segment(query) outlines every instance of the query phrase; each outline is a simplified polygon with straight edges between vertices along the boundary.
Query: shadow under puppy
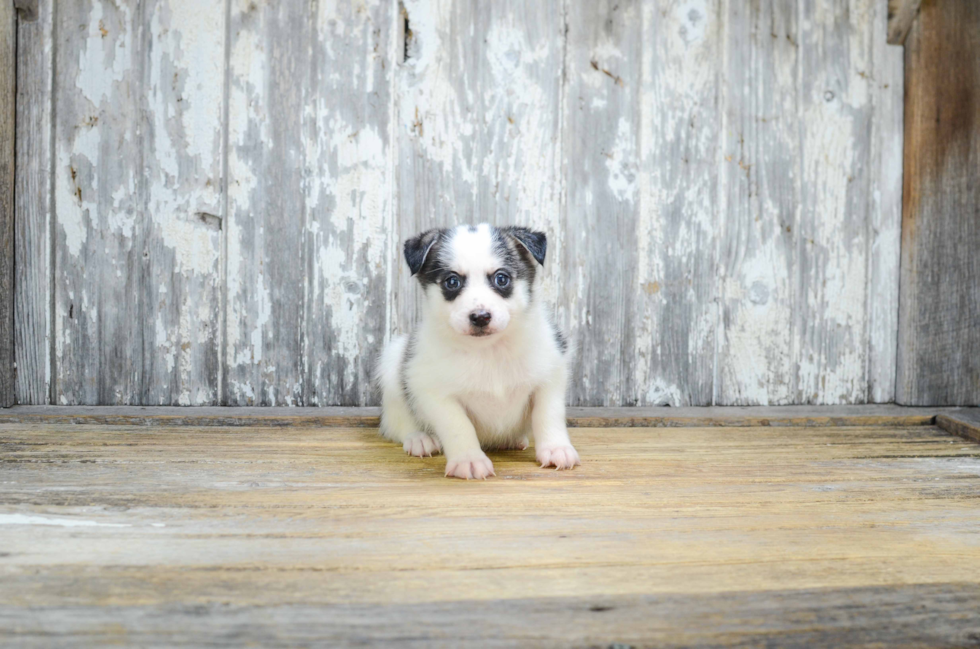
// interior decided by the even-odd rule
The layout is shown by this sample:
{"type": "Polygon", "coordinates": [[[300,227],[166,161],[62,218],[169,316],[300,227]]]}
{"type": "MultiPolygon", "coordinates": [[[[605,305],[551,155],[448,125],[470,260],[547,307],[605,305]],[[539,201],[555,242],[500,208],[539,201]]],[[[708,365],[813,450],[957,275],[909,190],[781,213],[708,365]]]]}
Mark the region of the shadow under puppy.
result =
{"type": "Polygon", "coordinates": [[[547,242],[545,234],[520,227],[498,228],[485,224],[426,231],[405,242],[404,256],[424,291],[422,319],[410,334],[393,338],[382,354],[376,378],[382,391],[381,433],[402,446],[407,453],[420,457],[445,452],[447,477],[483,479],[496,473],[483,449],[526,449],[529,434],[533,434],[536,457],[542,466],[568,470],[581,463],[566,431],[565,406],[569,351],[563,337],[549,317],[539,295],[538,266],[544,264],[547,242]]]}

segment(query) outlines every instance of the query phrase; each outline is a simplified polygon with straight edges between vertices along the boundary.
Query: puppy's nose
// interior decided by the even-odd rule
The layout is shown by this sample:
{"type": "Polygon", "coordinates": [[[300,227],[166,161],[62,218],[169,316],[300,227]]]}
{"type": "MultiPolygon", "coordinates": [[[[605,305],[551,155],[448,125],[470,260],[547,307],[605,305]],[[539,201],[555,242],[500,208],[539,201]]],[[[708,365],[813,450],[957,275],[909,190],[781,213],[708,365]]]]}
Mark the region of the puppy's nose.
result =
{"type": "Polygon", "coordinates": [[[492,316],[490,312],[481,310],[470,313],[469,318],[472,324],[477,327],[485,327],[490,323],[492,316]]]}

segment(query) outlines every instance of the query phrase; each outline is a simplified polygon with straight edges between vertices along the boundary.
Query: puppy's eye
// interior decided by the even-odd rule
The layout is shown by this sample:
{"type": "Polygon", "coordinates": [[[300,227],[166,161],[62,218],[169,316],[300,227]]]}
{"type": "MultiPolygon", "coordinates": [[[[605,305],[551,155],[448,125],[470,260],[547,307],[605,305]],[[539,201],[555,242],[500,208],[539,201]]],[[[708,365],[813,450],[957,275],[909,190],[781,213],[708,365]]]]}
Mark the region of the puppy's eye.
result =
{"type": "Polygon", "coordinates": [[[493,281],[496,287],[501,288],[505,288],[509,285],[511,280],[508,274],[504,272],[499,272],[494,275],[493,281]]]}
{"type": "Polygon", "coordinates": [[[451,275],[444,280],[444,284],[445,288],[449,290],[454,291],[459,289],[461,285],[460,278],[456,275],[451,275]]]}

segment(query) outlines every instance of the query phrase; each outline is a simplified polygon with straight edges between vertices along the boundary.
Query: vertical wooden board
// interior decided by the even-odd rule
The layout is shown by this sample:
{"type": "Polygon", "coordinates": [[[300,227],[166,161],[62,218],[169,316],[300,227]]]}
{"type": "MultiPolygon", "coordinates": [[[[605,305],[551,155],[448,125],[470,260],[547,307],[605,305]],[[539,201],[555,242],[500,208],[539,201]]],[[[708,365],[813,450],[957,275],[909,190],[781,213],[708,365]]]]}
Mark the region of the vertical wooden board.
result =
{"type": "Polygon", "coordinates": [[[880,2],[874,6],[872,83],[874,112],[872,120],[869,218],[871,225],[871,238],[869,255],[868,328],[868,385],[867,400],[876,403],[887,403],[895,400],[895,390],[898,314],[902,194],[904,54],[902,49],[888,44],[886,36],[888,13],[880,2]]]}
{"type": "Polygon", "coordinates": [[[867,257],[871,243],[869,210],[871,186],[874,176],[870,161],[873,102],[872,36],[875,0],[803,1],[800,38],[800,106],[802,121],[802,183],[800,221],[793,235],[798,257],[798,299],[794,308],[797,376],[793,398],[796,403],[859,403],[867,401],[867,352],[869,271],[867,257]]]}
{"type": "Polygon", "coordinates": [[[636,404],[634,358],[636,335],[634,302],[640,289],[636,283],[639,154],[639,132],[641,116],[641,64],[644,44],[642,2],[604,1],[568,4],[562,147],[564,240],[562,301],[568,310],[564,322],[576,351],[568,397],[573,405],[618,406],[636,404]]]}
{"type": "Polygon", "coordinates": [[[143,307],[139,296],[144,250],[140,220],[146,183],[142,180],[140,101],[142,94],[142,6],[134,0],[119,3],[81,0],[57,4],[55,31],[56,49],[55,101],[54,206],[56,217],[52,235],[55,240],[54,314],[56,375],[52,402],[59,404],[136,404],[141,400],[143,307]]]}
{"type": "Polygon", "coordinates": [[[642,60],[637,209],[634,245],[637,249],[634,287],[636,339],[633,354],[634,391],[623,395],[623,401],[640,405],[708,405],[712,404],[717,310],[714,302],[716,267],[715,262],[719,191],[719,140],[721,128],[720,82],[723,26],[720,0],[659,1],[642,4],[642,60]]]}
{"type": "Polygon", "coordinates": [[[149,0],[145,6],[142,27],[147,38],[144,53],[146,99],[145,122],[142,133],[143,171],[147,185],[144,225],[145,272],[140,289],[145,305],[143,311],[143,370],[140,403],[158,405],[213,405],[217,403],[221,293],[219,279],[220,236],[222,220],[221,179],[225,14],[226,0],[149,0]]]}
{"type": "MultiPolygon", "coordinates": [[[[559,169],[561,84],[564,32],[561,0],[480,2],[476,0],[412,0],[404,2],[407,44],[397,74],[397,237],[401,240],[430,227],[482,222],[528,225],[545,231],[550,239],[542,293],[550,303],[557,299],[564,233],[559,220],[559,169]]],[[[392,251],[393,329],[405,331],[417,317],[419,290],[404,263],[399,240],[392,251]]]]}
{"type": "Polygon", "coordinates": [[[387,336],[388,265],[400,262],[400,253],[389,244],[389,235],[394,227],[389,175],[391,80],[396,56],[392,34],[397,8],[390,2],[379,0],[363,3],[322,0],[314,5],[309,98],[304,107],[303,123],[305,160],[303,184],[308,218],[303,232],[306,286],[304,369],[304,402],[309,405],[368,405],[377,401],[371,379],[373,365],[387,336]]]}
{"type": "Polygon", "coordinates": [[[227,405],[301,405],[305,403],[304,369],[307,258],[303,235],[307,225],[307,177],[305,151],[308,144],[313,103],[311,95],[312,25],[309,2],[264,3],[251,0],[232,0],[230,14],[227,199],[225,331],[224,352],[225,373],[222,402],[227,405]]]}
{"type": "Polygon", "coordinates": [[[724,64],[725,124],[721,165],[721,185],[719,247],[719,292],[721,317],[717,363],[718,372],[715,403],[729,405],[783,404],[794,402],[795,353],[793,316],[796,303],[797,244],[801,190],[800,185],[801,150],[798,87],[799,55],[799,17],[796,3],[764,1],[751,3],[733,2],[727,3],[724,64]]]}
{"type": "Polygon", "coordinates": [[[905,169],[896,401],[904,405],[980,405],[980,199],[980,72],[980,4],[973,2],[941,2],[924,0],[905,45],[905,169]]]}
{"type": "Polygon", "coordinates": [[[16,383],[14,361],[14,237],[15,132],[16,106],[16,41],[17,19],[12,3],[5,1],[0,9],[0,406],[9,407],[16,402],[16,383]]]}
{"type": "Polygon", "coordinates": [[[16,159],[15,216],[15,358],[17,366],[17,402],[23,404],[48,404],[50,399],[51,365],[51,342],[52,264],[50,227],[52,215],[51,173],[52,167],[51,136],[53,25],[53,0],[39,0],[37,21],[21,21],[18,27],[16,159]]]}

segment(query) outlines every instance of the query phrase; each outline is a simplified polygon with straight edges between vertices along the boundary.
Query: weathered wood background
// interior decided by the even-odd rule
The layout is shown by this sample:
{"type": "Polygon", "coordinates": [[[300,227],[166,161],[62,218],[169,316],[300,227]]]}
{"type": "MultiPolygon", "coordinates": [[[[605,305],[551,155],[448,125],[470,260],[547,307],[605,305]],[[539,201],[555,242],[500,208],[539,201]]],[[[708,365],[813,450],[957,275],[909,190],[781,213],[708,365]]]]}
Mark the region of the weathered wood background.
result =
{"type": "Polygon", "coordinates": [[[821,404],[892,401],[895,391],[902,178],[902,49],[886,45],[886,3],[878,0],[494,0],[141,0],[41,0],[38,21],[19,25],[16,325],[17,392],[20,403],[87,404],[364,405],[378,402],[368,380],[374,357],[391,333],[406,327],[417,312],[417,292],[400,256],[400,239],[425,227],[462,222],[524,223],[546,229],[551,241],[545,292],[578,349],[569,402],[579,405],[821,404]]]}

